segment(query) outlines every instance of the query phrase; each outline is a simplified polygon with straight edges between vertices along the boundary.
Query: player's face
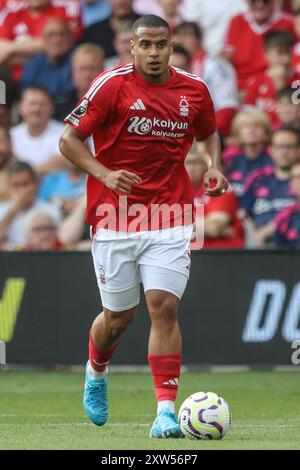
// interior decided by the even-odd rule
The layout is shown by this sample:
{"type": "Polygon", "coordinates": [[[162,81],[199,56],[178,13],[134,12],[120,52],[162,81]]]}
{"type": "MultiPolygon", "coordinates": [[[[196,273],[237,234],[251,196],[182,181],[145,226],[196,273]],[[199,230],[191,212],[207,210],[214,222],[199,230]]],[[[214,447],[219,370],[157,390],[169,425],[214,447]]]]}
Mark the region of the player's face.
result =
{"type": "Polygon", "coordinates": [[[155,28],[145,27],[139,27],[132,43],[132,53],[135,59],[135,66],[143,78],[153,82],[162,83],[168,79],[169,77],[168,63],[172,52],[172,43],[167,29],[162,27],[155,28]]]}
{"type": "Polygon", "coordinates": [[[297,160],[299,153],[299,146],[297,136],[292,133],[287,131],[285,132],[274,133],[271,144],[272,154],[272,158],[276,167],[286,171],[290,170],[297,160]]]}
{"type": "Polygon", "coordinates": [[[299,199],[300,199],[300,163],[296,163],[292,168],[291,173],[291,179],[290,188],[292,193],[299,199]]]}

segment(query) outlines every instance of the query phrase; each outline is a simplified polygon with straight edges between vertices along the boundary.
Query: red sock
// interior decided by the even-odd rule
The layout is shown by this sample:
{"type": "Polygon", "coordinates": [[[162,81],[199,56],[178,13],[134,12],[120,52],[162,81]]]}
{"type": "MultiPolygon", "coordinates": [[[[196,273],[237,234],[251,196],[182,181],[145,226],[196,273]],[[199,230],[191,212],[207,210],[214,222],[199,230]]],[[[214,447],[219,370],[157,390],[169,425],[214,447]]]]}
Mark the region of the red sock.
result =
{"type": "Polygon", "coordinates": [[[179,381],[182,358],[182,354],[166,354],[162,355],[148,355],[148,361],[152,372],[157,402],[165,400],[174,401],[176,400],[177,393],[179,381]]]}
{"type": "Polygon", "coordinates": [[[91,367],[98,372],[103,372],[109,363],[112,358],[115,351],[117,347],[117,345],[113,347],[111,351],[105,352],[101,352],[95,345],[93,341],[91,333],[90,332],[89,343],[89,358],[91,367]]]}

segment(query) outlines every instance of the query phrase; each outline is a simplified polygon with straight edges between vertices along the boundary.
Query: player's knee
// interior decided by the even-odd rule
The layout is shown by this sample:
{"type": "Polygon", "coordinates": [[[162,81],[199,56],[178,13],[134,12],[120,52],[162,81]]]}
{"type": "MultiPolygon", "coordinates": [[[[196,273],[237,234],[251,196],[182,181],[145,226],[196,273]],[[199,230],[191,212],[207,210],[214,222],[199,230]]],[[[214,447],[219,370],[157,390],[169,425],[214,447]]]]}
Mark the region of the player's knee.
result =
{"type": "Polygon", "coordinates": [[[178,301],[176,297],[167,295],[168,296],[158,297],[153,299],[149,305],[149,312],[153,323],[154,322],[158,322],[167,324],[171,325],[177,322],[177,309],[178,301]]]}

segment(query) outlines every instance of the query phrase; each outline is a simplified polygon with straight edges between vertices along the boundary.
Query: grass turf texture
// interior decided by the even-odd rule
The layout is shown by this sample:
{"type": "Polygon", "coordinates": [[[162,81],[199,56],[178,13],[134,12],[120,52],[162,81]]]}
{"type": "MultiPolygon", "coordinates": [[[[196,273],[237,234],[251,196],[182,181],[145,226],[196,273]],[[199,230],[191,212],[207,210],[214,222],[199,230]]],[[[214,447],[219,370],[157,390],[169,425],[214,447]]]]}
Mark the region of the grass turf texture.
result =
{"type": "Polygon", "coordinates": [[[188,395],[197,391],[206,390],[221,394],[231,407],[234,423],[225,438],[219,441],[192,441],[185,439],[167,439],[152,440],[148,438],[150,426],[154,418],[156,408],[152,385],[152,377],[148,374],[111,374],[109,384],[110,416],[109,421],[104,427],[98,428],[91,424],[84,414],[82,406],[82,396],[83,374],[68,372],[59,373],[29,372],[0,372],[0,449],[103,449],[108,450],[167,449],[171,450],[216,449],[300,449],[300,377],[298,372],[189,373],[182,375],[177,408],[188,395]]]}

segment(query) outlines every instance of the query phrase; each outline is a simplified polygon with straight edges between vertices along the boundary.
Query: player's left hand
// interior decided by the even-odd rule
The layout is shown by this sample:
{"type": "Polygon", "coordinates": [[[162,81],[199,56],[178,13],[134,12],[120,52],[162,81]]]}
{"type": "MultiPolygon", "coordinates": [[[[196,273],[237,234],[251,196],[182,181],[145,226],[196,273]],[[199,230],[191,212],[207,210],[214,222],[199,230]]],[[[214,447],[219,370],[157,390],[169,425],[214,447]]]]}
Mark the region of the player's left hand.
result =
{"type": "Polygon", "coordinates": [[[211,168],[205,173],[204,178],[204,185],[206,189],[205,193],[206,195],[215,197],[216,196],[220,196],[224,194],[227,190],[229,185],[227,180],[223,174],[216,168],[211,168]],[[211,183],[214,183],[214,186],[211,185],[211,183]]]}

